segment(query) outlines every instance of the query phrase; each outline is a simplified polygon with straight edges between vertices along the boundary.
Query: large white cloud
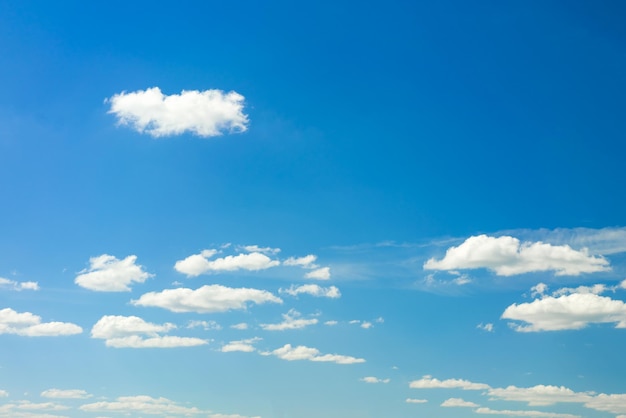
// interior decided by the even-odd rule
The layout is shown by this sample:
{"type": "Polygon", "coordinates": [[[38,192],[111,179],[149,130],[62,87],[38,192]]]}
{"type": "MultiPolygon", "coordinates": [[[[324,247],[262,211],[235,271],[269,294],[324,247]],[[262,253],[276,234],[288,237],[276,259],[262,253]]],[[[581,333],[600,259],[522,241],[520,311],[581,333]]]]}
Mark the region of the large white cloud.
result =
{"type": "Polygon", "coordinates": [[[426,374],[422,379],[412,381],[408,384],[410,388],[419,389],[431,389],[435,388],[450,389],[475,390],[479,390],[490,389],[489,385],[469,381],[461,379],[454,379],[440,380],[426,374]]]}
{"type": "Polygon", "coordinates": [[[289,361],[306,360],[316,362],[333,362],[339,364],[346,364],[365,363],[364,359],[355,357],[335,354],[321,354],[318,349],[304,346],[298,346],[294,347],[290,344],[285,344],[284,346],[270,352],[265,352],[260,354],[267,355],[273,355],[281,359],[289,361]]]}
{"type": "Polygon", "coordinates": [[[268,331],[279,331],[301,329],[311,325],[314,325],[318,323],[318,319],[314,318],[308,319],[300,318],[301,314],[293,309],[287,313],[282,315],[283,319],[282,323],[274,324],[261,324],[261,328],[268,331]]]}
{"type": "Polygon", "coordinates": [[[160,335],[176,328],[175,324],[167,323],[161,325],[147,322],[141,318],[134,316],[119,316],[105,315],[92,327],[91,334],[92,338],[104,339],[107,346],[117,348],[163,348],[186,347],[208,344],[206,340],[197,338],[170,336],[160,335]]]}
{"type": "Polygon", "coordinates": [[[521,243],[519,239],[509,236],[493,237],[484,235],[470,237],[458,246],[449,248],[442,260],[431,258],[424,265],[424,269],[431,270],[449,270],[487,268],[502,276],[509,276],[532,272],[554,271],[556,275],[576,275],[610,270],[609,262],[601,256],[590,255],[586,249],[576,250],[567,245],[553,245],[541,242],[527,242],[521,243]]]}
{"type": "Polygon", "coordinates": [[[225,271],[247,270],[252,271],[262,270],[277,266],[281,263],[277,260],[274,260],[260,252],[244,253],[233,256],[231,255],[213,260],[208,260],[215,255],[218,251],[209,249],[197,254],[192,255],[175,263],[176,270],[191,277],[206,273],[225,271]]]}
{"type": "Polygon", "coordinates": [[[90,268],[82,271],[75,279],[75,283],[82,287],[95,291],[110,292],[123,292],[131,290],[130,285],[133,283],[142,283],[153,275],[144,271],[142,266],[135,264],[137,256],[133,255],[128,256],[122,260],[108,254],[104,254],[99,256],[90,258],[90,268]]]}
{"type": "Polygon", "coordinates": [[[53,388],[51,389],[45,390],[39,395],[44,398],[65,399],[84,399],[88,398],[92,396],[84,390],[74,389],[67,389],[65,390],[53,388]]]}
{"type": "Polygon", "coordinates": [[[527,323],[527,325],[514,325],[514,329],[521,332],[528,332],[582,329],[591,323],[617,323],[615,328],[626,328],[626,304],[622,301],[591,293],[575,293],[556,297],[550,296],[535,300],[529,303],[514,304],[506,308],[501,318],[527,323]]]}
{"type": "Polygon", "coordinates": [[[220,90],[209,90],[201,91],[195,90],[183,91],[179,94],[164,95],[158,87],[154,87],[129,93],[123,92],[115,95],[106,101],[111,105],[109,112],[116,116],[120,124],[129,126],[140,133],[147,133],[154,137],[160,137],[178,135],[188,132],[201,137],[208,137],[221,135],[226,132],[242,132],[247,130],[248,118],[243,112],[244,102],[244,97],[233,91],[226,93],[220,90]]]}
{"type": "Polygon", "coordinates": [[[38,282],[29,281],[25,282],[20,282],[0,277],[0,289],[7,289],[19,291],[24,290],[39,290],[38,282]]]}
{"type": "Polygon", "coordinates": [[[0,310],[0,334],[12,334],[31,337],[54,336],[62,336],[73,335],[82,333],[82,328],[76,324],[63,322],[41,322],[41,317],[29,312],[20,313],[10,308],[5,308],[0,310]]]}
{"type": "Polygon", "coordinates": [[[306,285],[297,286],[293,285],[286,289],[280,289],[280,292],[288,294],[292,296],[297,296],[300,294],[307,294],[316,297],[338,298],[342,295],[338,288],[334,286],[326,287],[322,287],[316,284],[304,284],[306,285]]]}
{"type": "Polygon", "coordinates": [[[159,307],[175,312],[191,312],[204,313],[223,312],[235,309],[245,309],[249,303],[261,304],[266,303],[282,303],[282,300],[268,291],[249,288],[232,288],[219,285],[206,285],[194,290],[187,288],[166,289],[160,292],[150,292],[143,295],[137,300],[130,301],[134,306],[159,307]]]}

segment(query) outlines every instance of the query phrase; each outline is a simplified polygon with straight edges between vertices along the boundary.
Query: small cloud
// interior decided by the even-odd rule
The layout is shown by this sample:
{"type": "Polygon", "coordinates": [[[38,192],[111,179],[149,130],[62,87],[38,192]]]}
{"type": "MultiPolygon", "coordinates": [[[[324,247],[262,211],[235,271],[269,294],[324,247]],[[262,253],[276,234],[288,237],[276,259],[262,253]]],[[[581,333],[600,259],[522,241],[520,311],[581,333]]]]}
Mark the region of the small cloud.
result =
{"type": "Polygon", "coordinates": [[[231,325],[230,329],[231,328],[239,330],[247,330],[248,328],[248,324],[246,323],[239,323],[237,324],[231,325]]]}
{"type": "Polygon", "coordinates": [[[133,255],[128,256],[122,260],[118,260],[116,257],[106,254],[90,258],[90,268],[81,271],[75,279],[76,284],[86,289],[103,292],[127,292],[131,290],[130,285],[134,283],[142,283],[153,275],[144,271],[142,266],[135,264],[137,256],[133,255]]]}
{"type": "Polygon", "coordinates": [[[262,247],[261,247],[257,245],[248,245],[239,247],[237,247],[249,253],[257,252],[267,254],[276,254],[280,252],[281,250],[280,248],[262,247]]]}
{"type": "Polygon", "coordinates": [[[207,331],[212,330],[221,330],[222,328],[216,321],[210,320],[212,321],[196,320],[190,320],[187,326],[188,329],[196,328],[200,327],[207,331]]]}
{"type": "Polygon", "coordinates": [[[66,390],[56,389],[49,389],[42,392],[40,396],[45,398],[66,399],[84,399],[92,397],[92,395],[83,390],[75,389],[66,390]]]}
{"type": "Polygon", "coordinates": [[[289,361],[306,360],[316,362],[331,362],[339,364],[346,364],[365,363],[364,359],[355,357],[335,354],[322,354],[317,349],[304,346],[298,346],[294,347],[290,344],[285,344],[284,346],[273,351],[261,353],[263,355],[273,355],[281,359],[289,361]]]}
{"type": "Polygon", "coordinates": [[[218,253],[216,250],[205,250],[200,253],[192,255],[182,260],[176,262],[174,268],[179,272],[185,274],[190,277],[194,277],[203,274],[215,272],[244,270],[253,271],[257,271],[266,269],[277,266],[281,263],[277,260],[273,260],[262,252],[242,253],[234,256],[230,255],[225,257],[212,260],[209,259],[218,253]]]}
{"type": "Polygon", "coordinates": [[[491,323],[487,323],[485,324],[481,323],[477,325],[477,328],[488,332],[493,332],[494,330],[494,325],[491,323]]]}
{"type": "Polygon", "coordinates": [[[300,318],[301,314],[292,308],[288,313],[282,315],[283,319],[283,322],[276,324],[260,324],[261,328],[268,331],[279,331],[301,329],[311,325],[318,324],[317,318],[307,319],[300,318]]]}
{"type": "Polygon", "coordinates": [[[179,135],[187,132],[202,137],[218,136],[227,133],[243,132],[247,130],[248,118],[243,112],[244,102],[244,97],[233,91],[227,93],[220,90],[207,90],[201,91],[195,90],[183,91],[179,94],[164,95],[158,87],[154,87],[129,93],[123,92],[115,95],[105,101],[111,105],[109,113],[114,114],[117,118],[119,124],[129,126],[134,130],[140,133],[146,133],[156,138],[161,137],[179,135]]]}
{"type": "Polygon", "coordinates": [[[303,268],[312,269],[320,267],[314,263],[316,262],[318,256],[310,254],[302,257],[290,257],[283,262],[283,265],[288,266],[299,266],[303,268]]]}
{"type": "Polygon", "coordinates": [[[410,382],[409,387],[416,389],[429,389],[436,388],[451,389],[474,390],[480,390],[491,389],[488,385],[480,383],[476,383],[461,379],[449,379],[441,381],[429,375],[425,375],[421,379],[410,382]]]}
{"type": "Polygon", "coordinates": [[[252,352],[257,351],[253,344],[263,339],[258,337],[254,337],[254,338],[236,341],[232,341],[224,345],[221,349],[222,352],[252,352]]]}
{"type": "Polygon", "coordinates": [[[296,296],[300,294],[307,294],[315,297],[338,298],[341,296],[341,293],[337,287],[331,286],[326,288],[320,286],[316,284],[308,284],[304,285],[298,286],[293,285],[287,289],[280,289],[279,292],[288,294],[292,296],[296,296]]]}
{"type": "Polygon", "coordinates": [[[450,398],[446,400],[439,406],[446,407],[478,407],[481,406],[472,402],[466,401],[460,398],[450,398]]]}
{"type": "Polygon", "coordinates": [[[317,269],[305,274],[305,278],[311,279],[326,280],[330,279],[331,275],[329,267],[323,267],[318,269],[317,269]]]}
{"type": "Polygon", "coordinates": [[[370,376],[366,376],[368,377],[361,378],[360,381],[367,383],[374,384],[381,383],[385,384],[390,382],[390,379],[388,378],[384,379],[380,379],[376,377],[370,376]]]}
{"type": "Polygon", "coordinates": [[[328,326],[333,326],[338,324],[338,321],[334,320],[330,320],[323,323],[328,326]]]}
{"type": "Polygon", "coordinates": [[[379,317],[374,321],[377,323],[384,323],[384,319],[383,317],[379,317]]]}
{"type": "Polygon", "coordinates": [[[64,336],[74,335],[82,333],[82,328],[75,324],[62,322],[42,322],[40,317],[29,312],[19,313],[10,308],[5,308],[0,311],[0,334],[12,334],[30,337],[41,337],[64,336]]]}
{"type": "Polygon", "coordinates": [[[360,328],[368,329],[372,327],[373,325],[372,323],[367,321],[363,321],[360,326],[362,327],[360,328]]]}
{"type": "Polygon", "coordinates": [[[427,403],[429,401],[424,399],[407,398],[405,401],[406,403],[419,404],[427,403]]]}
{"type": "Polygon", "coordinates": [[[38,282],[29,281],[25,282],[20,282],[0,277],[0,289],[7,289],[17,291],[28,290],[32,290],[36,291],[40,289],[38,283],[38,282]]]}
{"type": "Polygon", "coordinates": [[[548,286],[544,283],[538,283],[538,284],[532,287],[531,288],[531,297],[535,298],[544,296],[548,289],[548,286]]]}
{"type": "Polygon", "coordinates": [[[8,397],[9,395],[9,393],[5,390],[0,390],[0,397],[8,397]]]}

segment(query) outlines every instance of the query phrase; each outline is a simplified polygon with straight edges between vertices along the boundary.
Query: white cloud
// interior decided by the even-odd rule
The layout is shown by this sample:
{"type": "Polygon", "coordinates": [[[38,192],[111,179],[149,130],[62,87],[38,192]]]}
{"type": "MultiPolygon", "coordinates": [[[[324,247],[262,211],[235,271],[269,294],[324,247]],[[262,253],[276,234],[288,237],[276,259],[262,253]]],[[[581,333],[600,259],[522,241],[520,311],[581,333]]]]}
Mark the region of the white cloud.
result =
{"type": "Polygon", "coordinates": [[[207,331],[212,330],[221,330],[222,328],[216,321],[210,320],[212,321],[196,320],[192,320],[188,322],[187,328],[190,329],[196,328],[200,327],[207,331]]]}
{"type": "Polygon", "coordinates": [[[323,323],[328,326],[333,326],[338,324],[338,321],[334,320],[330,320],[323,323]]]}
{"type": "Polygon", "coordinates": [[[626,394],[605,394],[601,393],[591,399],[585,403],[586,408],[591,408],[596,410],[608,412],[616,414],[626,414],[626,394]]]}
{"type": "Polygon", "coordinates": [[[309,268],[313,269],[319,267],[314,263],[317,259],[316,255],[311,254],[301,257],[290,257],[282,262],[286,266],[299,266],[303,268],[309,268]]]}
{"type": "Polygon", "coordinates": [[[56,389],[52,388],[54,389],[49,389],[42,392],[40,396],[45,398],[64,399],[84,399],[92,397],[92,395],[88,393],[84,390],[74,389],[64,390],[60,389],[56,389]]]}
{"type": "Polygon", "coordinates": [[[81,411],[94,412],[110,412],[135,416],[138,414],[142,414],[168,416],[174,415],[187,416],[202,414],[206,415],[209,411],[203,411],[195,407],[188,407],[179,405],[173,401],[162,397],[156,398],[144,395],[137,396],[118,397],[115,401],[102,401],[86,404],[80,407],[81,411]]]}
{"type": "Polygon", "coordinates": [[[262,339],[258,337],[254,338],[236,341],[232,341],[224,345],[221,349],[222,352],[252,352],[256,351],[256,347],[252,344],[254,344],[262,339]]]}
{"type": "Polygon", "coordinates": [[[280,292],[288,294],[292,296],[296,296],[300,294],[308,294],[315,297],[340,298],[341,294],[338,288],[334,286],[326,287],[322,287],[316,284],[304,284],[306,285],[297,286],[293,285],[288,289],[280,289],[280,292]]]}
{"type": "Polygon", "coordinates": [[[0,390],[0,397],[8,397],[9,395],[7,391],[5,390],[0,390]]]}
{"type": "Polygon", "coordinates": [[[484,407],[480,407],[473,411],[479,414],[499,415],[516,416],[527,417],[550,418],[581,418],[577,415],[557,413],[539,411],[519,410],[495,410],[488,408],[484,407]]]}
{"type": "Polygon", "coordinates": [[[219,285],[206,285],[194,290],[187,288],[166,289],[160,292],[150,292],[143,295],[137,300],[130,301],[134,306],[159,307],[175,312],[191,312],[204,313],[223,312],[235,309],[245,309],[249,303],[282,303],[282,300],[268,291],[249,288],[232,288],[219,285]]]}
{"type": "Polygon", "coordinates": [[[207,344],[207,341],[197,338],[170,336],[164,336],[160,335],[176,328],[175,324],[167,323],[160,325],[147,322],[141,318],[134,316],[114,316],[108,315],[103,317],[92,327],[91,334],[92,338],[104,339],[106,346],[117,348],[163,348],[186,347],[202,345],[207,344]]]}
{"type": "Polygon", "coordinates": [[[487,323],[485,324],[481,323],[477,325],[477,328],[488,332],[493,332],[494,330],[494,325],[491,323],[487,323]]]}
{"type": "Polygon", "coordinates": [[[515,330],[521,332],[528,332],[582,329],[591,323],[617,323],[616,328],[626,328],[626,304],[620,300],[616,300],[590,293],[575,293],[558,297],[545,297],[529,303],[514,304],[506,308],[502,315],[502,319],[507,319],[524,322],[529,325],[513,325],[515,330]]]}
{"type": "Polygon", "coordinates": [[[548,290],[548,286],[544,283],[538,283],[538,284],[532,287],[531,288],[531,297],[541,297],[545,295],[548,290]]]}
{"type": "Polygon", "coordinates": [[[319,322],[316,318],[308,319],[304,319],[300,318],[301,314],[292,308],[288,313],[282,315],[283,319],[283,322],[276,324],[260,324],[261,328],[268,331],[279,331],[301,329],[311,325],[315,325],[319,322]]]}
{"type": "Polygon", "coordinates": [[[505,388],[497,388],[489,389],[488,394],[492,400],[500,400],[526,402],[531,406],[543,406],[566,402],[572,403],[582,403],[591,399],[592,393],[577,393],[568,388],[562,386],[542,385],[535,385],[537,386],[526,388],[521,388],[514,386],[509,386],[505,388]]]}
{"type": "Polygon", "coordinates": [[[142,266],[135,264],[137,256],[133,255],[128,256],[122,260],[118,260],[115,256],[104,254],[99,256],[90,258],[90,267],[80,272],[75,279],[75,283],[80,286],[94,291],[111,292],[121,292],[130,291],[130,285],[133,283],[142,283],[153,275],[144,271],[142,266]]]}
{"type": "Polygon", "coordinates": [[[446,400],[439,406],[444,407],[478,407],[480,406],[472,402],[466,401],[460,398],[450,398],[446,400]]]}
{"type": "Polygon", "coordinates": [[[28,312],[19,313],[10,308],[5,308],[0,311],[0,334],[12,334],[31,337],[52,336],[62,336],[73,335],[82,333],[82,328],[72,323],[58,322],[53,322],[41,323],[41,317],[28,312]]]}
{"type": "Polygon", "coordinates": [[[367,321],[363,321],[360,325],[361,328],[368,329],[372,327],[373,325],[372,323],[367,321]]]}
{"type": "Polygon", "coordinates": [[[390,382],[390,380],[389,378],[383,379],[371,376],[367,376],[360,379],[362,381],[366,383],[374,384],[379,383],[383,383],[385,384],[390,382]]]}
{"type": "Polygon", "coordinates": [[[240,323],[232,325],[231,324],[231,328],[239,330],[247,330],[248,328],[248,324],[246,323],[240,323]]]}
{"type": "Polygon", "coordinates": [[[424,375],[422,379],[411,381],[409,385],[410,388],[421,389],[441,388],[446,389],[478,390],[482,390],[491,388],[488,385],[480,383],[476,383],[461,379],[449,379],[441,381],[429,375],[424,375]]]}
{"type": "Polygon", "coordinates": [[[212,272],[244,270],[257,271],[266,269],[277,266],[281,263],[277,260],[273,260],[263,253],[257,252],[239,254],[235,256],[231,255],[213,260],[208,260],[218,252],[214,250],[205,250],[198,254],[192,255],[175,263],[175,269],[180,272],[190,277],[212,272]]]}
{"type": "Polygon", "coordinates": [[[265,247],[261,247],[257,245],[247,245],[243,246],[237,247],[244,250],[250,253],[254,252],[258,252],[266,254],[276,254],[280,252],[282,250],[279,248],[265,247]]]}
{"type": "Polygon", "coordinates": [[[330,279],[331,276],[329,267],[321,267],[323,268],[316,269],[310,272],[305,274],[305,278],[312,279],[322,280],[326,280],[330,279]]]}
{"type": "Polygon", "coordinates": [[[424,399],[407,398],[405,401],[406,403],[421,404],[426,403],[429,401],[424,399]]]}
{"type": "Polygon", "coordinates": [[[470,237],[458,247],[450,247],[442,260],[431,258],[424,265],[424,269],[431,270],[448,270],[486,268],[494,271],[499,276],[509,276],[532,272],[554,271],[556,275],[576,275],[610,270],[609,263],[604,257],[590,255],[587,249],[575,250],[566,244],[557,246],[541,242],[527,242],[521,243],[519,239],[510,236],[492,237],[484,235],[470,237]]]}
{"type": "Polygon", "coordinates": [[[552,296],[558,296],[577,293],[582,294],[594,294],[598,295],[603,293],[610,289],[606,285],[602,284],[596,284],[592,286],[579,286],[575,288],[562,288],[557,290],[553,292],[552,296]]]}
{"type": "Polygon", "coordinates": [[[146,133],[154,137],[158,137],[178,135],[188,132],[201,137],[219,136],[226,132],[243,132],[247,130],[248,118],[243,112],[244,102],[244,97],[233,91],[226,93],[220,90],[209,90],[201,91],[195,90],[183,91],[179,94],[164,95],[158,87],[128,93],[124,92],[115,95],[105,101],[111,104],[109,112],[115,115],[120,125],[128,125],[137,132],[146,133]]]}
{"type": "Polygon", "coordinates": [[[292,344],[285,344],[284,346],[273,351],[260,353],[264,355],[273,355],[281,359],[289,361],[306,360],[316,362],[333,362],[339,364],[348,364],[363,363],[366,361],[361,358],[357,358],[350,356],[331,354],[321,354],[319,350],[303,346],[292,347],[292,344]]]}
{"type": "Polygon", "coordinates": [[[38,283],[38,282],[29,281],[25,282],[19,282],[12,280],[0,277],[0,289],[8,289],[17,291],[26,290],[35,290],[35,291],[40,289],[38,283]]]}

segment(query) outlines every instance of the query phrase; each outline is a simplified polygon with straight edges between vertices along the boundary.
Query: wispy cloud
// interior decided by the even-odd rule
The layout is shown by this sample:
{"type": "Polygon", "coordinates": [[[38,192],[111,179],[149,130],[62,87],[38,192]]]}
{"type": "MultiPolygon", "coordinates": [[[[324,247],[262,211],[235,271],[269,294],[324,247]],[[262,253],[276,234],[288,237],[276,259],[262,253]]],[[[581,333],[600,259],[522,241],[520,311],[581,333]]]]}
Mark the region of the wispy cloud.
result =
{"type": "Polygon", "coordinates": [[[280,289],[278,292],[288,294],[292,296],[297,296],[301,294],[307,294],[315,297],[338,298],[342,295],[338,288],[334,286],[326,287],[322,287],[318,285],[314,284],[306,284],[298,286],[294,285],[287,289],[280,289]]]}

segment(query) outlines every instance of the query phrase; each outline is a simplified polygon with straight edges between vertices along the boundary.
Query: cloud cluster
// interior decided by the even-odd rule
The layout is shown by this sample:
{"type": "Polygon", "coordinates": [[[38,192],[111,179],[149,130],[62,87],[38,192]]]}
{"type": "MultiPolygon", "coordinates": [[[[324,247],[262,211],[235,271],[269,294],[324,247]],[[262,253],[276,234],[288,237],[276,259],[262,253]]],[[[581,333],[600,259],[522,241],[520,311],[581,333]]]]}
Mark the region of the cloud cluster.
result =
{"type": "Polygon", "coordinates": [[[39,290],[38,282],[29,281],[25,282],[20,282],[0,277],[0,289],[6,289],[18,291],[27,290],[39,290]]]}
{"type": "Polygon", "coordinates": [[[109,112],[117,117],[119,124],[128,126],[140,133],[146,133],[154,137],[160,137],[178,135],[188,132],[201,137],[219,136],[226,132],[243,132],[247,130],[248,118],[243,112],[244,102],[244,97],[233,91],[227,93],[220,90],[183,90],[180,94],[164,95],[158,87],[154,87],[129,93],[124,92],[116,94],[105,101],[110,104],[109,112]]]}
{"type": "Polygon", "coordinates": [[[284,346],[270,352],[263,352],[262,355],[273,355],[281,359],[289,361],[306,360],[316,362],[331,362],[339,364],[346,364],[365,363],[364,359],[355,357],[335,354],[321,354],[319,350],[317,349],[304,346],[298,346],[294,347],[290,344],[285,344],[284,346]]]}
{"type": "Polygon", "coordinates": [[[217,250],[210,249],[201,251],[201,253],[192,255],[175,263],[175,269],[179,272],[185,274],[189,277],[194,277],[203,274],[215,272],[244,270],[253,271],[257,271],[266,269],[277,266],[281,263],[277,260],[273,260],[265,254],[260,252],[243,253],[210,260],[213,256],[217,254],[217,250]]]}
{"type": "Polygon", "coordinates": [[[133,255],[128,256],[122,260],[108,254],[104,254],[99,256],[90,258],[90,267],[80,272],[75,279],[75,283],[80,286],[91,290],[105,292],[127,292],[131,290],[130,285],[133,283],[142,283],[153,275],[144,271],[142,266],[136,264],[137,256],[133,255]]]}
{"type": "Polygon", "coordinates": [[[104,339],[106,346],[117,348],[168,348],[197,346],[207,344],[206,340],[197,338],[170,336],[160,335],[176,328],[175,324],[167,323],[161,325],[147,322],[141,318],[134,316],[121,316],[105,315],[92,327],[91,334],[92,338],[104,339]]]}
{"type": "Polygon", "coordinates": [[[12,334],[31,337],[56,336],[65,336],[78,334],[82,333],[82,328],[76,324],[63,322],[42,322],[40,316],[28,312],[20,313],[10,308],[5,308],[0,310],[0,334],[12,334]]]}
{"type": "Polygon", "coordinates": [[[159,307],[175,312],[191,312],[204,313],[223,312],[236,309],[245,309],[249,303],[261,304],[266,303],[282,303],[282,300],[268,291],[249,288],[232,288],[220,285],[206,285],[194,290],[187,288],[166,289],[159,292],[150,292],[143,295],[137,300],[130,301],[134,306],[159,307]]]}
{"type": "Polygon", "coordinates": [[[485,235],[471,236],[458,246],[448,248],[443,259],[439,260],[431,258],[424,265],[424,269],[431,270],[449,270],[487,268],[502,276],[509,276],[533,272],[554,271],[557,276],[569,275],[575,276],[584,273],[590,273],[606,271],[610,270],[609,263],[604,257],[590,255],[587,249],[575,250],[568,245],[553,245],[541,242],[522,242],[518,239],[510,236],[493,237],[485,235]]]}

